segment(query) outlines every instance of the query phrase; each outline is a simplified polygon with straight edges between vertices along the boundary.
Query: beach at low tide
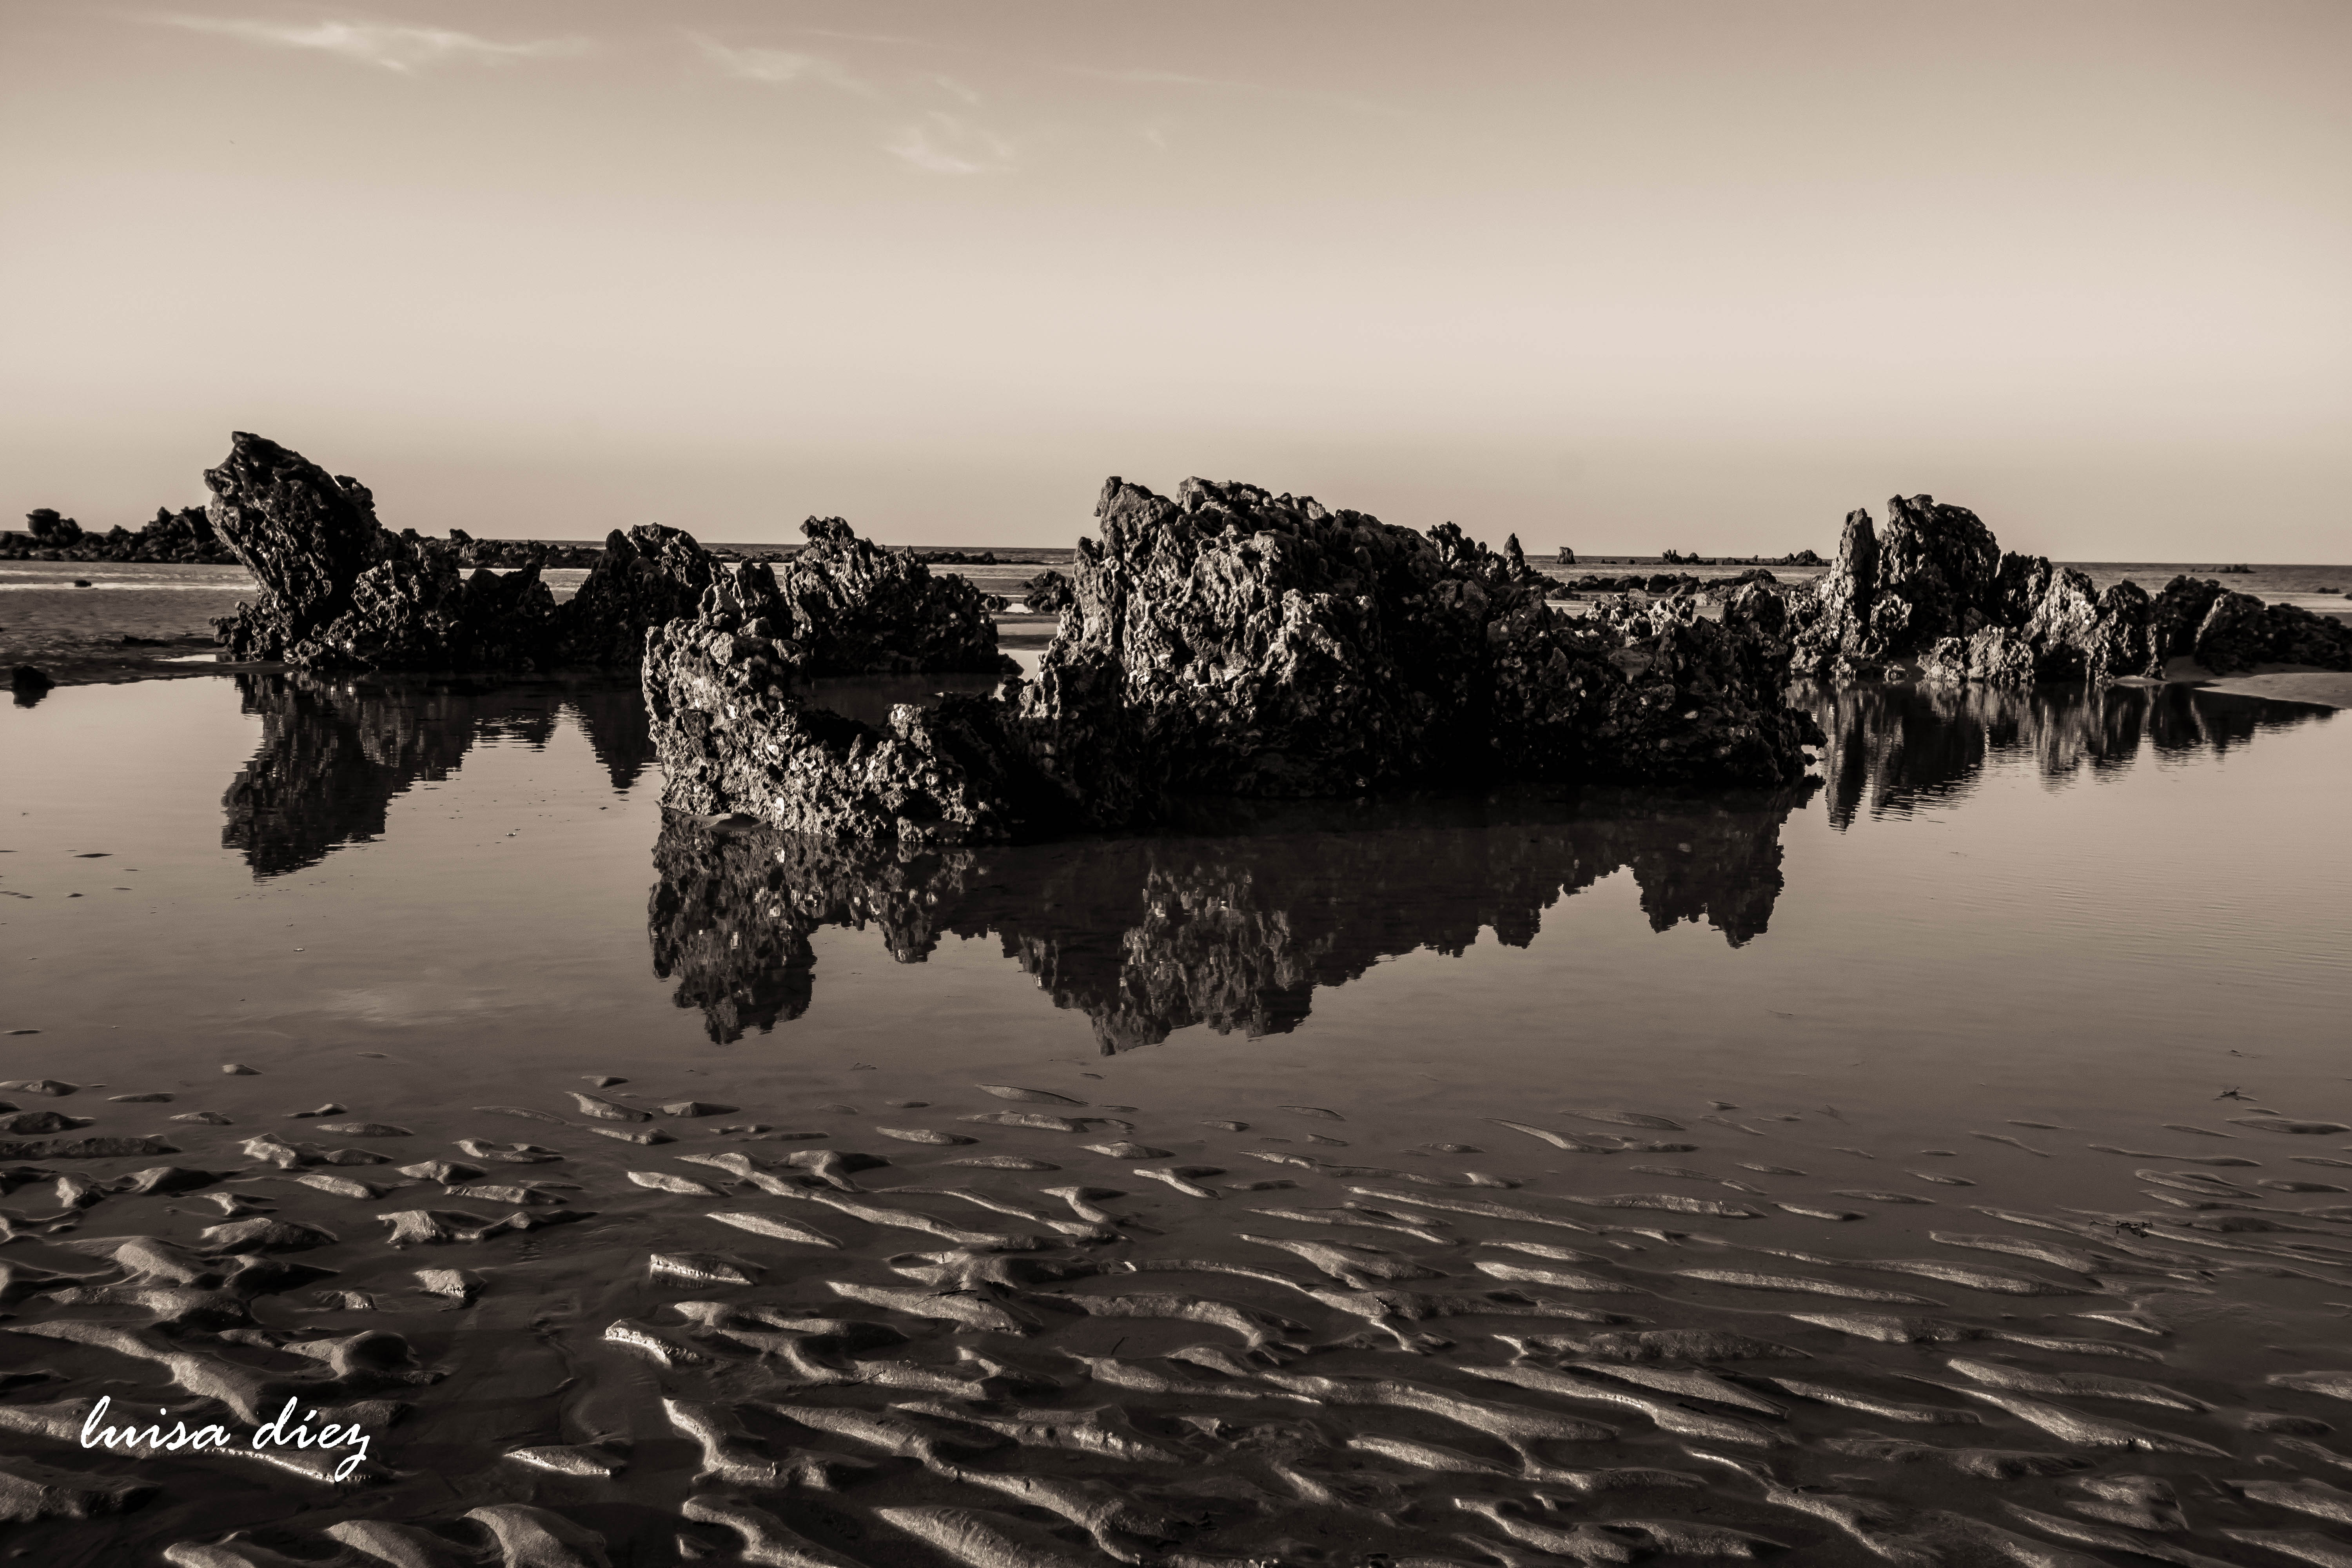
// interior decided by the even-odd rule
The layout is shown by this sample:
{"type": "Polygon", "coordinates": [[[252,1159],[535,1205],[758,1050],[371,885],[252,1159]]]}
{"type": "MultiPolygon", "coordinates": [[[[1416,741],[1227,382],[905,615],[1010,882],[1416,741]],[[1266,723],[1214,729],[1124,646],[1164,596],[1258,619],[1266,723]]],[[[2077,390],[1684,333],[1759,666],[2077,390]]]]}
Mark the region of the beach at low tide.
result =
{"type": "MultiPolygon", "coordinates": [[[[870,1564],[1675,1562],[1788,1550],[1804,1563],[2294,1562],[2344,1536],[2344,1302],[2352,1300],[2352,1116],[2339,1047],[2352,982],[2339,798],[2352,733],[2327,711],[2188,688],[1804,689],[1829,739],[1813,782],[1782,792],[1534,792],[1221,811],[1176,833],[935,854],[851,854],[665,815],[632,681],[378,680],[252,673],[65,689],[0,716],[0,930],[8,1233],[0,1396],[26,1549],[52,1563],[111,1564],[243,1531],[244,1561],[516,1562],[551,1516],[604,1542],[543,1544],[546,1562],[809,1561],[870,1564]],[[128,1453],[81,1445],[95,1403],[248,1431],[291,1398],[370,1436],[366,1463],[335,1481],[345,1449],[128,1453]]],[[[824,700],[848,711],[901,697],[886,683],[839,682],[824,700]]]]}

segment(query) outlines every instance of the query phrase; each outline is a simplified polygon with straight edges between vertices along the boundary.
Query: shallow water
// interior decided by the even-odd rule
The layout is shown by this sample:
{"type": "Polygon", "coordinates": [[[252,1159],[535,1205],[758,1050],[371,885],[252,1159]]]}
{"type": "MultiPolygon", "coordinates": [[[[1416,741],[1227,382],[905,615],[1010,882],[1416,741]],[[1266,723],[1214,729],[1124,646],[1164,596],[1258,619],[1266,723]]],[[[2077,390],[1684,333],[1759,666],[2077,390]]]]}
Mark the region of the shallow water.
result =
{"type": "MultiPolygon", "coordinates": [[[[2352,1538],[2334,1493],[2260,1482],[2346,1484],[2341,1398],[2269,1377],[2350,1366],[2352,1131],[2341,1046],[2352,988],[2344,720],[2189,689],[1811,692],[1830,740],[1816,784],[1774,794],[1543,793],[1207,811],[1183,833],[899,858],[662,820],[642,709],[630,682],[374,683],[254,676],[68,689],[0,717],[0,1030],[5,1077],[86,1086],[65,1097],[0,1089],[16,1106],[96,1120],[28,1142],[166,1133],[172,1152],[93,1158],[10,1149],[1,1331],[89,1321],[136,1331],[129,1342],[0,1331],[0,1452],[162,1489],[125,1514],[19,1526],[39,1562],[110,1563],[230,1531],[315,1560],[339,1521],[404,1520],[471,1552],[484,1504],[546,1506],[602,1532],[615,1563],[665,1563],[745,1538],[689,1498],[730,1490],[855,1563],[1198,1561],[1538,1563],[1742,1553],[1735,1530],[1822,1562],[2121,1562],[2168,1545],[2230,1563],[2288,1561],[2263,1531],[2352,1538]],[[371,1484],[345,1489],[237,1459],[90,1452],[59,1437],[100,1396],[229,1421],[220,1387],[366,1406],[371,1484]],[[179,1297],[59,1293],[129,1277],[89,1242],[163,1236],[195,1283],[179,1297]],[[415,1356],[345,1371],[282,1347],[371,1330],[401,1335],[415,1356]],[[824,1148],[884,1156],[845,1193],[774,1162],[824,1148]],[[223,1195],[332,1237],[209,1236],[223,1195]],[[395,1247],[383,1216],[416,1209],[533,1225],[470,1241],[446,1218],[395,1247]],[[224,1175],[176,1196],[80,1188],[163,1163],[224,1175]],[[260,1133],[385,1162],[278,1169],[244,1147],[260,1133]],[[724,1255],[756,1285],[650,1272],[653,1254],[724,1255]],[[720,1405],[746,1435],[703,1444],[662,1396],[720,1405]],[[702,1100],[714,1114],[600,1121],[573,1091],[634,1107],[702,1100]],[[218,1278],[239,1245],[334,1277],[218,1278]],[[461,1138],[541,1145],[562,1160],[514,1165],[460,1151],[461,1138]],[[838,1249],[740,1229],[720,1212],[814,1227],[838,1249]],[[396,1168],[440,1159],[482,1168],[466,1194],[396,1168]],[[468,1270],[469,1305],[425,1289],[417,1269],[468,1270]],[[1071,1132],[968,1117],[1094,1117],[1071,1132]],[[980,1084],[1041,1089],[1084,1106],[1003,1100],[980,1084]],[[296,1184],[301,1174],[371,1184],[373,1197],[296,1184]],[[1057,1170],[954,1165],[1003,1154],[1057,1170]]],[[[832,687],[845,709],[907,693],[832,687]]]]}

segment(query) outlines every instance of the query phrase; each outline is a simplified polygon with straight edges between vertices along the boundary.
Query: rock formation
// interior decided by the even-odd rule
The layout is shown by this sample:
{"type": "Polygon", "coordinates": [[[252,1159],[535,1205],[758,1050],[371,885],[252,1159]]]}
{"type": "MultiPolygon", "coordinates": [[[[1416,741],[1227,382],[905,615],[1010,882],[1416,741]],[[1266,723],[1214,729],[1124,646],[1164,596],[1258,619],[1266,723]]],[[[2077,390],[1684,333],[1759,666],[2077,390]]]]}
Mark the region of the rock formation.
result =
{"type": "Polygon", "coordinates": [[[1070,579],[1061,572],[1049,569],[1024,582],[1024,608],[1032,613],[1056,615],[1076,602],[1070,579]]]}
{"type": "Polygon", "coordinates": [[[1814,678],[1867,677],[1913,668],[1931,679],[2017,682],[2161,678],[2169,660],[2187,656],[2215,674],[2247,669],[2263,663],[2294,663],[2335,669],[2352,669],[2352,626],[2292,606],[2274,605],[2183,575],[2153,598],[2129,581],[2098,591],[2085,574],[2037,557],[2000,552],[1992,533],[1973,512],[1922,496],[1893,499],[1883,538],[1864,510],[1849,513],[1835,564],[1811,590],[1790,596],[1791,667],[1814,678]]]}
{"type": "Polygon", "coordinates": [[[647,628],[691,613],[720,571],[718,564],[688,532],[658,524],[643,524],[607,535],[605,552],[572,599],[561,607],[557,643],[562,663],[627,669],[642,659],[647,628]]]}
{"type": "Polygon", "coordinates": [[[262,585],[262,598],[214,623],[226,657],[238,661],[275,661],[328,668],[536,668],[550,656],[555,634],[553,601],[532,567],[503,578],[488,571],[467,579],[447,549],[410,532],[394,536],[378,524],[370,490],[354,479],[334,476],[274,442],[240,431],[228,458],[205,477],[215,498],[206,512],[212,526],[262,585]]]}
{"type": "MultiPolygon", "coordinates": [[[[810,676],[908,673],[924,671],[1012,672],[1018,667],[1000,653],[987,596],[961,576],[934,576],[924,563],[907,551],[891,550],[858,538],[844,520],[810,518],[802,528],[811,543],[786,563],[777,577],[791,620],[786,635],[801,646],[803,668],[810,676]]],[[[690,603],[679,614],[694,613],[690,603]]]]}
{"type": "MultiPolygon", "coordinates": [[[[478,542],[457,534],[446,542],[383,529],[367,488],[257,436],[237,433],[229,459],[205,476],[215,495],[207,521],[262,584],[261,599],[215,623],[226,658],[340,669],[530,671],[558,668],[636,668],[649,627],[693,614],[722,568],[688,533],[653,523],[610,534],[577,595],[559,606],[540,579],[537,559],[509,573],[467,568],[478,542]]],[[[810,547],[786,567],[779,633],[796,641],[795,665],[803,675],[1007,669],[983,596],[962,578],[936,577],[908,554],[864,542],[838,519],[809,521],[810,547]]]]}
{"type": "Polygon", "coordinates": [[[1557,617],[1507,561],[1444,524],[1427,534],[1244,485],[1188,480],[1173,500],[1112,479],[1098,507],[1103,540],[1080,542],[1073,605],[1034,680],[995,698],[961,697],[895,710],[887,731],[803,709],[790,689],[804,658],[771,574],[750,565],[709,595],[698,617],[657,629],[648,640],[645,683],[672,806],[699,814],[739,813],[822,837],[951,844],[1155,821],[1176,796],[1306,797],[1509,778],[1782,784],[1801,776],[1811,722],[1785,706],[1782,679],[1759,637],[1668,607],[1635,623],[1557,617]]]}

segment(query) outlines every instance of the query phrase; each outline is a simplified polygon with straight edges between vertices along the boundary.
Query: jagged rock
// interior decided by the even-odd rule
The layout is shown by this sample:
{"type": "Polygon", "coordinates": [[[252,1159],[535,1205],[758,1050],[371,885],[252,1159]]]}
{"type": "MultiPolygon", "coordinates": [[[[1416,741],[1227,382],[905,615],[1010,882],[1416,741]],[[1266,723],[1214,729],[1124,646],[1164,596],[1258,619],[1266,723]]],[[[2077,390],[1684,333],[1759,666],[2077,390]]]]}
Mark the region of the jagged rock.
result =
{"type": "Polygon", "coordinates": [[[883,731],[833,712],[804,707],[793,689],[806,673],[804,651],[783,635],[788,613],[771,568],[756,562],[720,580],[697,617],[656,626],[647,639],[643,678],[656,745],[666,777],[665,805],[702,814],[746,813],[793,832],[855,838],[902,837],[913,842],[988,840],[1010,836],[1018,810],[1043,784],[1003,734],[1003,708],[992,700],[951,696],[932,709],[900,703],[883,731]]]}
{"type": "MultiPolygon", "coordinates": [[[[457,530],[446,542],[383,530],[367,489],[257,436],[237,433],[229,459],[205,476],[215,493],[209,521],[263,585],[262,600],[215,623],[228,658],[323,668],[536,670],[556,666],[636,668],[650,628],[694,614],[721,564],[685,531],[651,523],[611,534],[577,595],[559,608],[539,576],[541,562],[558,558],[544,547],[478,541],[457,530]],[[504,575],[478,563],[490,559],[521,563],[504,575]]],[[[909,554],[862,542],[836,518],[808,522],[811,545],[786,567],[782,594],[762,611],[780,613],[780,634],[796,641],[802,675],[1012,669],[997,649],[990,599],[960,577],[935,577],[909,554]]]]}
{"type": "Polygon", "coordinates": [[[13,668],[11,674],[11,687],[14,702],[16,706],[28,708],[36,705],[57,684],[47,672],[36,666],[17,665],[13,668]]]}
{"type": "MultiPolygon", "coordinates": [[[[909,552],[891,550],[858,538],[845,520],[809,518],[802,527],[810,543],[786,564],[779,581],[790,623],[785,634],[802,645],[804,670],[811,676],[948,671],[996,672],[1018,668],[999,652],[988,598],[963,577],[936,575],[909,552]]],[[[691,603],[678,614],[692,614],[691,603]]]]}
{"type": "Polygon", "coordinates": [[[1788,783],[1803,773],[1802,746],[1819,732],[1784,704],[1782,678],[1758,636],[1696,618],[1691,602],[1621,622],[1557,618],[1507,561],[1445,523],[1427,534],[1244,485],[1188,480],[1173,500],[1112,479],[1098,507],[1103,541],[1081,541],[1073,605],[1034,680],[997,698],[950,697],[933,707],[899,706],[886,731],[802,708],[789,686],[806,654],[787,637],[771,577],[748,566],[707,596],[701,616],[658,630],[649,641],[645,682],[673,807],[702,814],[740,813],[821,838],[953,843],[1151,821],[1178,795],[1307,798],[1412,784],[1513,778],[1788,783]]]}
{"type": "Polygon", "coordinates": [[[1945,637],[1968,638],[1997,620],[1989,606],[1997,596],[2000,555],[1992,533],[1973,512],[1922,496],[1890,500],[1890,519],[1883,540],[1864,510],[1848,513],[1834,567],[1798,613],[1797,658],[1808,673],[1827,674],[1831,668],[1863,669],[1918,658],[1945,637]]]}
{"type": "MultiPolygon", "coordinates": [[[[2352,669],[2352,626],[2337,616],[2317,615],[2293,605],[2267,604],[2253,595],[2223,590],[2213,595],[2188,650],[2199,664],[2219,674],[2248,669],[2263,663],[2299,664],[2332,669],[2352,669]]],[[[2175,579],[2175,586],[2189,580],[2175,579]]]]}
{"type": "Polygon", "coordinates": [[[1028,580],[1024,585],[1025,590],[1024,606],[1030,613],[1057,615],[1075,602],[1071,580],[1061,572],[1049,569],[1028,580]]]}
{"type": "Polygon", "coordinates": [[[719,564],[688,532],[650,522],[608,534],[604,554],[572,599],[563,605],[558,653],[563,663],[618,668],[634,668],[643,659],[647,629],[691,614],[719,572],[719,564]]]}
{"type": "Polygon", "coordinates": [[[375,562],[380,532],[370,491],[354,479],[334,477],[296,454],[257,436],[237,431],[229,458],[204,476],[215,497],[207,510],[208,521],[262,585],[264,597],[259,605],[241,605],[238,616],[216,623],[229,657],[240,659],[279,659],[350,608],[352,584],[375,562]]]}
{"type": "Polygon", "coordinates": [[[1514,584],[1536,587],[1548,593],[1554,585],[1554,580],[1532,567],[1528,563],[1516,533],[1507,536],[1502,554],[1506,571],[1514,584]]]}
{"type": "Polygon", "coordinates": [[[2086,575],[2041,558],[2000,552],[1990,532],[1972,512],[1921,496],[1890,500],[1891,518],[1883,540],[1863,510],[1849,514],[1835,566],[1811,592],[1790,596],[1792,668],[1814,678],[1867,675],[1915,666],[1925,679],[2005,683],[2162,677],[2168,660],[2186,655],[2218,674],[2273,662],[2352,669],[2352,629],[2336,620],[2179,575],[2154,598],[2128,581],[2098,592],[2086,575]]]}
{"type": "Polygon", "coordinates": [[[352,478],[333,476],[274,441],[239,431],[228,459],[205,476],[215,497],[206,513],[211,525],[262,585],[262,599],[213,623],[226,657],[242,661],[277,661],[326,668],[535,668],[548,657],[552,632],[553,601],[532,568],[502,578],[487,573],[467,581],[448,547],[409,531],[393,536],[377,522],[370,490],[352,478]]]}

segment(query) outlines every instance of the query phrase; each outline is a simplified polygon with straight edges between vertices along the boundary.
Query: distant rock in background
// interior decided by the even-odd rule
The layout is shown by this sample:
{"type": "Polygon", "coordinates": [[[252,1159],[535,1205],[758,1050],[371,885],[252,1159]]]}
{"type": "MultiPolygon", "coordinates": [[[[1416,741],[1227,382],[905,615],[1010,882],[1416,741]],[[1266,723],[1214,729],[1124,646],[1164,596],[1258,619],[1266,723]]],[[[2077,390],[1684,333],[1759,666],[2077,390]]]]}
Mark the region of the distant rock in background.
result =
{"type": "Polygon", "coordinates": [[[1040,573],[1024,584],[1025,591],[1024,606],[1030,613],[1057,615],[1076,602],[1070,578],[1061,572],[1049,569],[1040,573]]]}
{"type": "Polygon", "coordinates": [[[235,564],[236,558],[228,546],[217,538],[203,509],[158,509],[152,520],[135,531],[118,525],[102,533],[87,532],[75,519],[63,517],[53,509],[44,508],[28,512],[24,533],[0,533],[0,559],[39,559],[67,561],[157,563],[235,564]]]}
{"type": "Polygon", "coordinates": [[[2017,682],[2161,678],[2169,660],[2185,656],[2218,674],[2280,662],[2352,670],[2352,627],[2333,617],[2225,590],[2215,583],[2178,575],[2154,598],[2127,580],[2099,592],[2087,575],[2041,558],[2001,552],[1990,530],[1971,511],[1923,496],[1893,499],[1883,537],[1865,510],[1850,512],[1833,569],[1789,600],[1790,658],[1796,672],[1819,679],[1867,678],[1914,668],[1929,679],[2017,682]]]}
{"type": "Polygon", "coordinates": [[[785,829],[840,840],[958,843],[1150,822],[1179,794],[1281,798],[1356,795],[1400,785],[1508,779],[1785,784],[1802,775],[1812,721],[1789,709],[1774,648],[1750,627],[1700,620],[1692,598],[1602,621],[1555,616],[1527,569],[1443,524],[1427,534],[1245,485],[1188,480],[1172,500],[1112,479],[1097,509],[1104,538],[1079,542],[1073,603],[1035,679],[996,698],[950,697],[930,707],[900,705],[884,731],[802,707],[789,688],[801,661],[763,567],[746,566],[715,590],[697,618],[658,628],[648,640],[645,683],[672,807],[704,814],[746,813],[785,829]]]}

